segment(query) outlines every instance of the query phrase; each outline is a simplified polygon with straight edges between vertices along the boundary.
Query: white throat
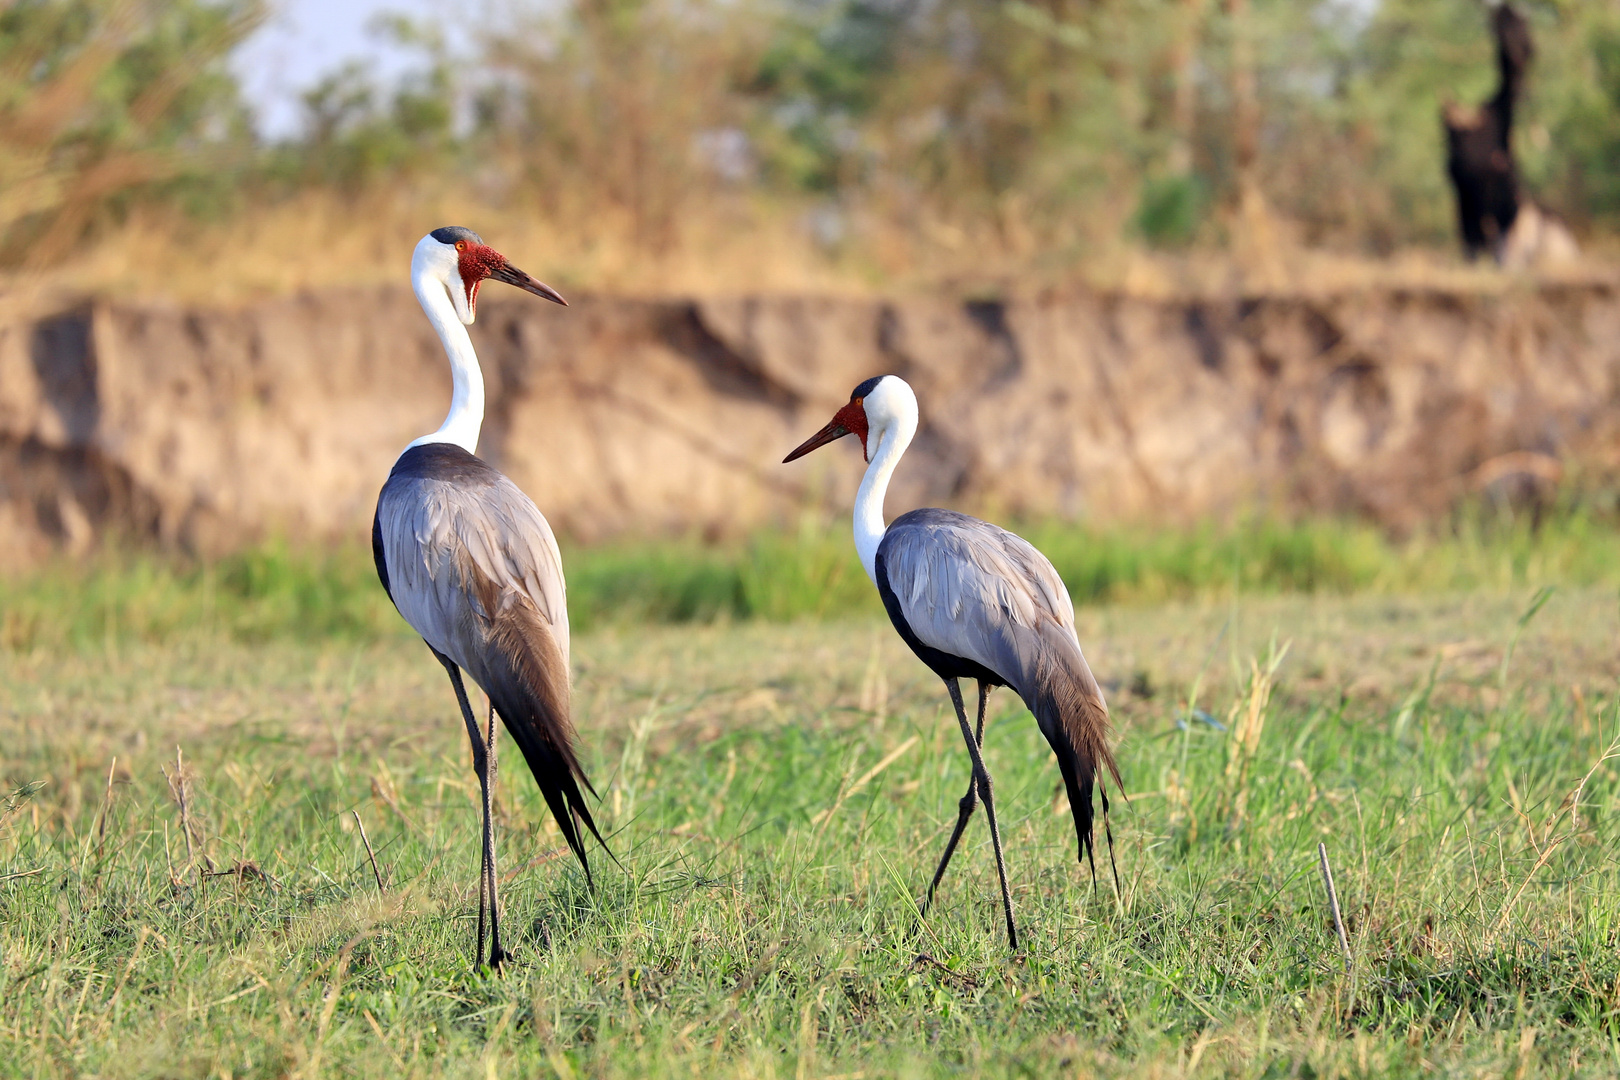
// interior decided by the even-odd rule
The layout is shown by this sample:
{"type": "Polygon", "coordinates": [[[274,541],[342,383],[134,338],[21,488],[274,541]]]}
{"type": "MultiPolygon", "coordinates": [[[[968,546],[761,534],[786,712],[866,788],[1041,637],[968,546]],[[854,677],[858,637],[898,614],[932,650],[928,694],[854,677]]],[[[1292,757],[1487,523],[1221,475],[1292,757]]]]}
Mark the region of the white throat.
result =
{"type": "Polygon", "coordinates": [[[469,453],[476,453],[485,405],[484,386],[480,367],[473,345],[443,282],[426,266],[412,265],[412,287],[423,310],[439,335],[450,363],[453,382],[452,402],[447,417],[437,431],[412,441],[410,447],[433,443],[448,443],[459,445],[469,453]]]}
{"type": "Polygon", "coordinates": [[[883,508],[887,490],[893,471],[916,433],[918,420],[915,398],[904,383],[892,376],[885,379],[867,400],[870,460],[856,496],[853,513],[854,540],[860,560],[869,577],[876,584],[875,558],[886,531],[883,508]],[[884,393],[895,382],[904,392],[884,393]]]}

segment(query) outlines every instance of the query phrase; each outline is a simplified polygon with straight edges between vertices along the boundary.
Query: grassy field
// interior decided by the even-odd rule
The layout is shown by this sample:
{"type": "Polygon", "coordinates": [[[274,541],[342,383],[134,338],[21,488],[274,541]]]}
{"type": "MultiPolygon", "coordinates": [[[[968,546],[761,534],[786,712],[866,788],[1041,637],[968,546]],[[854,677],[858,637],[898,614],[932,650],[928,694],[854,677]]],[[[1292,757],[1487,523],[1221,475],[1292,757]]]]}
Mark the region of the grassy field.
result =
{"type": "MultiPolygon", "coordinates": [[[[1616,598],[1609,586],[1567,587],[1541,599],[1530,583],[1461,592],[1262,595],[1214,590],[1190,601],[1083,607],[1079,629],[1114,707],[1131,801],[1115,818],[1123,895],[1079,869],[1057,770],[1028,715],[1000,691],[987,738],[1025,948],[1008,954],[981,814],[926,920],[915,908],[967,781],[967,761],[941,689],[878,617],[647,625],[601,617],[575,639],[576,707],[585,755],[623,871],[597,855],[598,891],[590,894],[509,742],[497,797],[507,920],[518,961],[500,978],[474,972],[476,787],[444,677],[420,644],[353,595],[355,618],[288,633],[289,620],[224,589],[212,570],[217,619],[189,622],[197,581],[104,572],[42,601],[47,585],[13,587],[9,644],[0,656],[0,1076],[635,1076],[639,1077],[1612,1075],[1620,1071],[1620,893],[1614,861],[1617,715],[1616,598]],[[1316,860],[1318,841],[1329,849],[1348,931],[1349,971],[1337,945],[1316,860]],[[172,622],[77,624],[78,610],[179,611],[172,622]],[[387,889],[379,893],[353,813],[363,821],[387,889]],[[148,601],[94,607],[107,594],[148,601]]],[[[333,604],[351,595],[332,574],[311,577],[333,604]]]]}
{"type": "MultiPolygon", "coordinates": [[[[1476,506],[1447,527],[1396,542],[1370,524],[1322,519],[1285,523],[1262,519],[1190,530],[1091,528],[1054,520],[1016,526],[1054,562],[1077,604],[1133,604],[1292,593],[1322,594],[1498,591],[1555,583],[1573,586],[1620,585],[1620,563],[1614,543],[1617,516],[1598,507],[1615,499],[1571,492],[1538,523],[1476,506]]],[[[0,575],[0,647],[23,651],[39,648],[105,649],[120,641],[159,643],[202,630],[245,643],[312,634],[349,640],[377,640],[407,633],[377,584],[369,544],[306,551],[270,543],[211,563],[111,551],[87,565],[66,563],[26,575],[0,575]]],[[[576,631],[602,626],[882,614],[880,604],[851,547],[847,521],[808,516],[796,531],[764,531],[743,540],[712,544],[689,540],[628,540],[605,546],[564,548],[571,623],[576,631]]]]}

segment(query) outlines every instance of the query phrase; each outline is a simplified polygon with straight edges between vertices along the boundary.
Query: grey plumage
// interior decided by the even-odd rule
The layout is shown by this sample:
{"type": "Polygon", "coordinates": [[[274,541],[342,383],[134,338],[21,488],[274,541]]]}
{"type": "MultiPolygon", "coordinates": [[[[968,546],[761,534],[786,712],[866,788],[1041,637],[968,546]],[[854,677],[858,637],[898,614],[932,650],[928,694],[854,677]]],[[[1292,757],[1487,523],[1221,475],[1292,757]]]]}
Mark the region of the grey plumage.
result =
{"type": "Polygon", "coordinates": [[[1110,724],[1103,692],[1085,661],[1074,625],[1073,606],[1064,583],[1049,560],[1023,538],[987,522],[953,511],[933,508],[910,511],[889,524],[878,555],[911,634],[931,649],[976,662],[1017,693],[1034,715],[1063,765],[1076,820],[1081,856],[1088,853],[1091,840],[1091,786],[1099,763],[1123,787],[1109,744],[1110,724]],[[1072,778],[1067,767],[1071,759],[1076,769],[1072,778]]]}
{"type": "Polygon", "coordinates": [[[500,611],[521,607],[534,610],[566,665],[569,649],[566,591],[558,548],[551,528],[534,503],[504,475],[459,447],[440,443],[416,447],[402,455],[378,497],[377,517],[388,573],[387,589],[403,616],[435,648],[449,655],[476,678],[484,630],[500,611]]]}
{"type": "Polygon", "coordinates": [[[1070,646],[1083,668],[1073,622],[1073,609],[1065,586],[1048,560],[1023,538],[986,522],[954,511],[930,508],[910,511],[891,522],[878,549],[911,631],[931,647],[975,661],[1007,677],[1022,696],[1029,696],[1017,676],[1028,674],[1027,687],[1033,689],[1034,662],[1043,652],[1070,646]]]}
{"type": "MultiPolygon", "coordinates": [[[[1074,626],[1073,607],[1064,584],[1050,562],[1025,539],[989,523],[948,509],[921,509],[904,514],[889,525],[878,548],[875,564],[878,588],[897,630],[923,661],[946,681],[957,701],[956,679],[972,676],[981,682],[979,731],[970,746],[982,740],[984,704],[989,686],[1007,685],[1024,700],[1058,759],[1075,823],[1079,857],[1094,862],[1092,791],[1099,768],[1105,768],[1120,791],[1124,787],[1109,745],[1110,725],[1104,696],[1084,658],[1074,626]]],[[[936,887],[976,800],[972,787],[962,801],[960,820],[933,881],[936,887]]],[[[1105,818],[1109,801],[1099,784],[1105,818]]]]}
{"type": "Polygon", "coordinates": [[[534,503],[504,475],[458,446],[433,442],[405,452],[379,495],[373,533],[379,575],[400,613],[438,656],[465,671],[483,689],[520,748],[565,837],[589,877],[589,867],[576,819],[601,839],[579,787],[591,788],[575,754],[569,695],[569,637],[564,579],[554,534],[534,503]]]}

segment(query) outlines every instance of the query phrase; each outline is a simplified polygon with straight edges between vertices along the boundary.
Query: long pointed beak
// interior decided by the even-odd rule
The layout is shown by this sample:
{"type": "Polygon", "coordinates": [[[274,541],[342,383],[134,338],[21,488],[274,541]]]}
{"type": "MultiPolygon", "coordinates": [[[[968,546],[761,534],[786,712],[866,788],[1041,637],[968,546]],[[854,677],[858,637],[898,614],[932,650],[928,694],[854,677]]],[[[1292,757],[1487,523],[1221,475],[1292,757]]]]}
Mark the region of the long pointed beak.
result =
{"type": "Polygon", "coordinates": [[[568,306],[566,300],[556,290],[508,263],[504,263],[499,267],[490,273],[490,277],[564,306],[568,306]]]}
{"type": "Polygon", "coordinates": [[[837,440],[851,433],[849,429],[845,427],[835,419],[796,448],[782,460],[784,464],[791,462],[821,447],[837,440]]]}

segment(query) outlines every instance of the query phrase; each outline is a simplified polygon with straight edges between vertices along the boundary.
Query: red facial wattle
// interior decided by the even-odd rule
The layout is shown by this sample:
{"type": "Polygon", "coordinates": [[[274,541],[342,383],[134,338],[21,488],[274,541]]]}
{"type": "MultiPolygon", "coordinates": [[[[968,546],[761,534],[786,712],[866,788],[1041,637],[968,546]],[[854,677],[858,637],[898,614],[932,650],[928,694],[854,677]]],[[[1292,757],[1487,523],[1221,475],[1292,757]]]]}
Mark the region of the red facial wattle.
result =
{"type": "Polygon", "coordinates": [[[469,314],[475,314],[477,297],[481,282],[506,265],[506,259],[491,247],[463,242],[458,245],[458,270],[464,286],[469,314]]]}
{"type": "Polygon", "coordinates": [[[863,450],[863,459],[870,461],[867,445],[868,425],[864,407],[864,399],[856,398],[840,409],[833,418],[835,422],[857,436],[861,442],[863,450]]]}

